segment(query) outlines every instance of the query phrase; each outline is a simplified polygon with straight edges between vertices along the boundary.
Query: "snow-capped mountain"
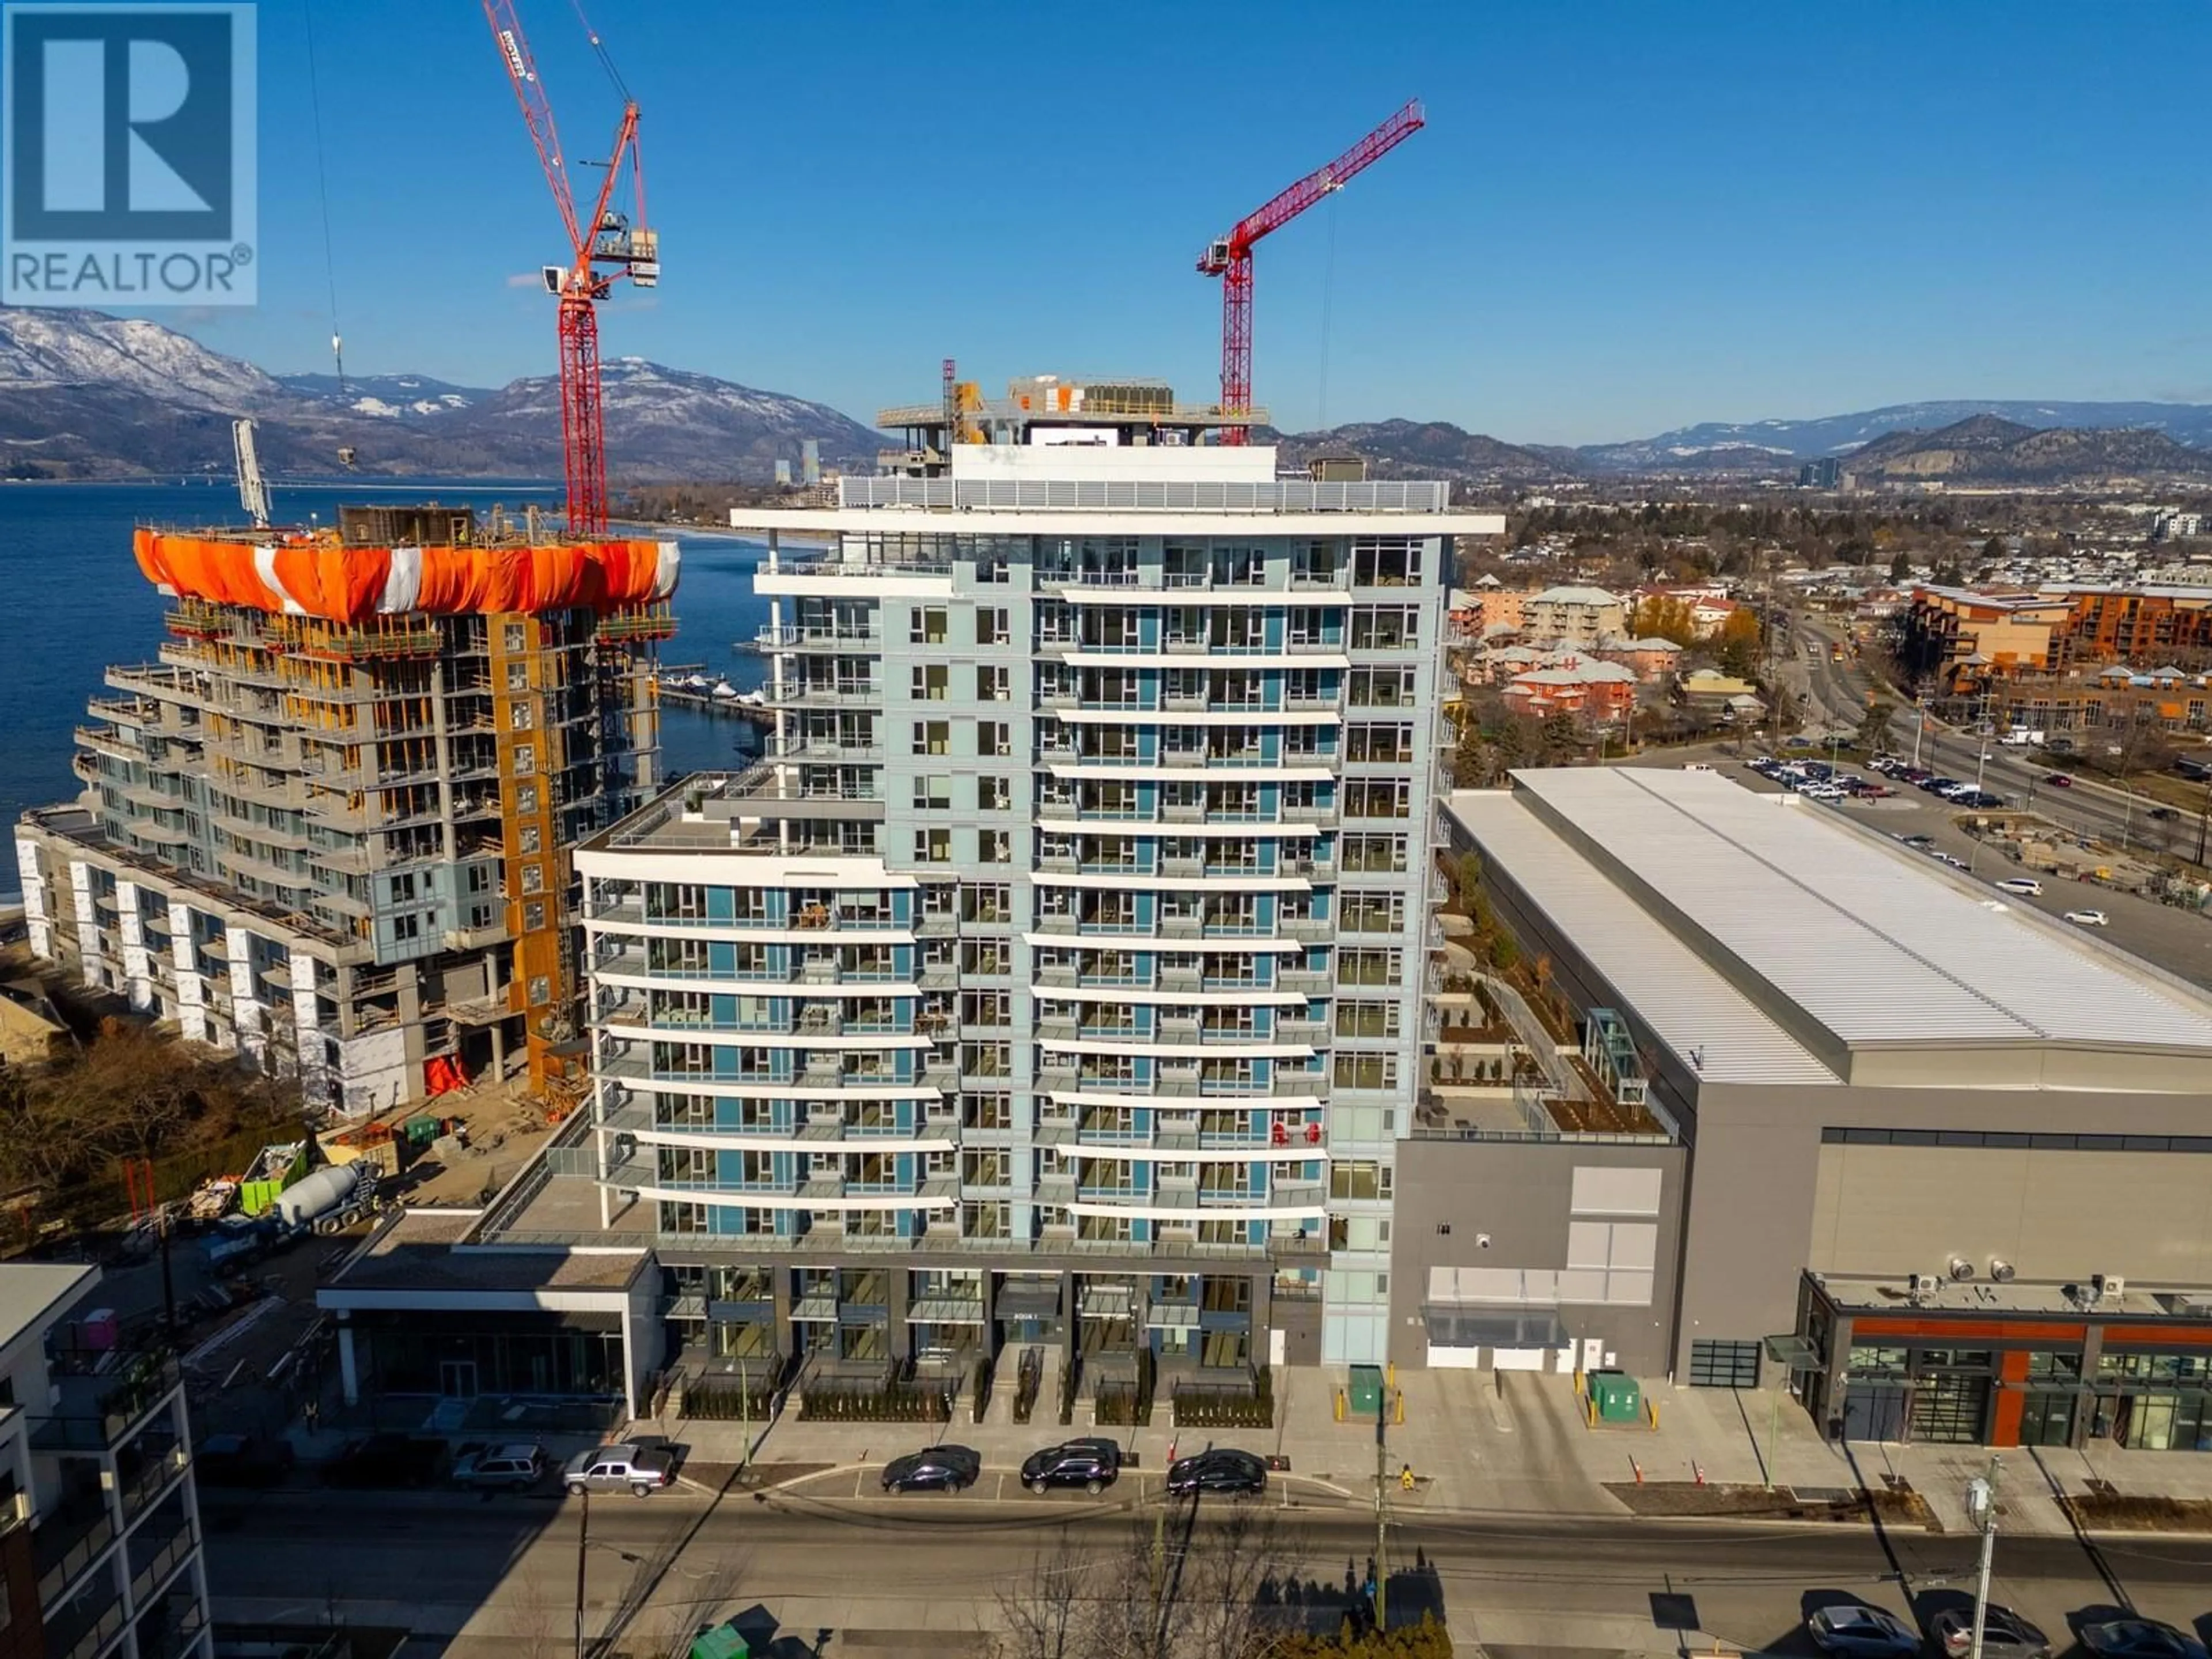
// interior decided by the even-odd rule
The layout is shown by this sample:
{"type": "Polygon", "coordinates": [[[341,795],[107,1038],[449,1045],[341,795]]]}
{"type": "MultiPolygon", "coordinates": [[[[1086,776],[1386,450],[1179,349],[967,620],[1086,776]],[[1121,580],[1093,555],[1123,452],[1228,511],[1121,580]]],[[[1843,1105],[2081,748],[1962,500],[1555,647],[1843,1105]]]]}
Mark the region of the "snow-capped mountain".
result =
{"type": "MultiPolygon", "coordinates": [[[[556,476],[561,467],[557,383],[550,376],[520,380],[494,392],[417,375],[274,377],[157,324],[82,310],[0,308],[0,477],[93,477],[230,470],[232,416],[253,416],[264,464],[276,472],[333,472],[344,448],[362,471],[463,476],[556,476]]],[[[872,430],[822,404],[628,357],[604,365],[610,469],[618,480],[768,480],[778,459],[799,465],[805,440],[816,440],[824,465],[871,466],[884,441],[872,430]]]]}
{"type": "Polygon", "coordinates": [[[1845,455],[1893,432],[1943,429],[1975,416],[1993,416],[2027,428],[2097,429],[2149,428],[2189,447],[2212,447],[2212,405],[2138,402],[2036,402],[1992,400],[1947,400],[1894,405],[1844,415],[1739,423],[1706,422],[1628,442],[1581,447],[1578,453],[1591,467],[1603,471],[1642,471],[1689,469],[1741,470],[1746,465],[1845,455]]]}
{"type": "Polygon", "coordinates": [[[279,377],[282,385],[291,392],[356,414],[380,419],[416,419],[445,414],[476,404],[495,394],[487,389],[462,386],[425,376],[409,374],[349,376],[342,382],[335,374],[302,374],[279,377]]]}
{"type": "Polygon", "coordinates": [[[73,308],[0,309],[0,385],[10,392],[41,387],[96,386],[137,391],[165,401],[223,405],[247,412],[287,396],[283,385],[248,363],[208,350],[193,339],[147,320],[114,318],[94,310],[73,308]]]}

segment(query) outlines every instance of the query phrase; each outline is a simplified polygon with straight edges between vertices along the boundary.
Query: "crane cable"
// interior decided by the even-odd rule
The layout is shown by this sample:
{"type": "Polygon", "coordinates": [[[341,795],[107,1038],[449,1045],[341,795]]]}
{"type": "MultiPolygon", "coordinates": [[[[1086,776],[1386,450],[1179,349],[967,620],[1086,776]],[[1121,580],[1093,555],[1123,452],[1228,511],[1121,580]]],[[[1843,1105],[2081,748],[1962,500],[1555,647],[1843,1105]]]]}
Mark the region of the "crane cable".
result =
{"type": "Polygon", "coordinates": [[[601,37],[591,24],[585,12],[580,0],[571,0],[572,7],[601,65],[625,104],[634,102],[627,87],[601,37]]]}
{"type": "Polygon", "coordinates": [[[324,137],[319,101],[319,80],[312,16],[314,0],[301,0],[301,13],[305,33],[314,147],[317,189],[320,214],[331,333],[331,339],[341,398],[347,395],[335,276],[334,246],[325,169],[324,137]]]}
{"type": "Polygon", "coordinates": [[[1328,232],[1321,319],[1319,398],[1316,428],[1323,432],[1328,429],[1328,372],[1334,273],[1336,249],[1340,190],[1330,192],[1328,215],[1328,232]]]}

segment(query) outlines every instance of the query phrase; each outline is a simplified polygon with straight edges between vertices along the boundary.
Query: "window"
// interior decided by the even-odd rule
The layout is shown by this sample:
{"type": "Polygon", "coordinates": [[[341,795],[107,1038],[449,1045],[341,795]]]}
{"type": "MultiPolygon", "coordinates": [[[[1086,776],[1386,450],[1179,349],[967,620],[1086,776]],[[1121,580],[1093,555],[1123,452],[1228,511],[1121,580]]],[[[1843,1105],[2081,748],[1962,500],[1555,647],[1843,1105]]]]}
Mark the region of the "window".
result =
{"type": "Polygon", "coordinates": [[[524,855],[537,854],[541,849],[541,827],[534,823],[525,823],[518,826],[518,851],[524,855]]]}
{"type": "Polygon", "coordinates": [[[1340,931],[1350,933],[1395,933],[1401,930],[1404,924],[1404,895],[1400,891],[1377,892],[1354,890],[1343,895],[1340,931]]]}
{"type": "Polygon", "coordinates": [[[946,639],[946,611],[941,607],[917,607],[910,616],[909,642],[913,644],[943,645],[946,639]]]}
{"type": "Polygon", "coordinates": [[[1012,959],[1009,941],[998,939],[975,939],[961,940],[959,952],[959,970],[967,975],[1001,975],[1012,972],[1012,959]]]}
{"type": "Polygon", "coordinates": [[[523,894],[532,894],[542,891],[544,888],[544,866],[536,861],[521,866],[520,887],[523,894]]]}
{"type": "Polygon", "coordinates": [[[538,932],[544,928],[546,921],[546,907],[543,900],[532,900],[526,902],[524,908],[524,924],[526,932],[538,932]]]}
{"type": "Polygon", "coordinates": [[[942,720],[913,722],[913,753],[941,756],[950,754],[949,722],[942,720]]]}
{"type": "Polygon", "coordinates": [[[915,665],[911,670],[911,695],[916,701],[944,701],[947,698],[949,684],[949,670],[945,665],[915,665]]]}
{"type": "Polygon", "coordinates": [[[1418,643],[1419,611],[1411,605],[1354,606],[1350,616],[1350,646],[1352,649],[1401,649],[1418,643]]]}
{"type": "Polygon", "coordinates": [[[1008,642],[1010,635],[1008,610],[1003,607],[979,607],[975,613],[976,641],[980,645],[1003,645],[1008,642]]]}
{"type": "Polygon", "coordinates": [[[982,665],[976,667],[976,699],[982,702],[1007,701],[1010,697],[1010,669],[1004,665],[982,665]]]}
{"type": "Polygon", "coordinates": [[[1333,1163],[1330,1170],[1330,1191],[1333,1200],[1371,1200],[1389,1198],[1393,1192],[1392,1170],[1389,1166],[1368,1160],[1344,1160],[1333,1163]]]}
{"type": "Polygon", "coordinates": [[[535,975],[529,979],[527,988],[527,1001],[532,1006],[540,1006],[550,1000],[550,991],[549,976],[544,975],[535,975]]]}
{"type": "Polygon", "coordinates": [[[978,832],[978,859],[985,863],[1008,863],[1012,861],[1012,835],[1010,831],[986,830],[978,832]]]}
{"type": "Polygon", "coordinates": [[[917,830],[915,833],[915,856],[917,861],[927,863],[945,863],[951,861],[951,831],[944,829],[917,830]]]}
{"type": "Polygon", "coordinates": [[[1396,950],[1370,949],[1346,949],[1339,953],[1339,981],[1345,985],[1393,986],[1401,982],[1402,953],[1396,950]]]}
{"type": "Polygon", "coordinates": [[[970,883],[963,884],[960,890],[961,919],[965,921],[985,923],[1005,923],[1012,921],[1011,888],[1007,884],[994,883],[970,883]]]}
{"type": "Polygon", "coordinates": [[[1760,1345],[1755,1340],[1693,1340],[1691,1346],[1689,1382],[1692,1387],[1756,1389],[1759,1382],[1760,1345]]]}
{"type": "Polygon", "coordinates": [[[534,775],[536,769],[536,751],[534,744],[522,743],[513,749],[513,772],[518,775],[534,775]]]}
{"type": "Polygon", "coordinates": [[[416,914],[410,913],[393,918],[393,934],[395,940],[402,942],[415,940],[420,936],[420,918],[416,914]]]}
{"type": "Polygon", "coordinates": [[[520,622],[506,623],[503,629],[504,652],[511,656],[527,650],[527,625],[520,622]]]}
{"type": "Polygon", "coordinates": [[[978,810],[988,811],[1009,810],[1012,801],[1012,788],[1010,780],[1003,776],[986,775],[978,778],[978,810]]]}
{"type": "Polygon", "coordinates": [[[951,809],[951,777],[942,775],[926,775],[915,777],[913,786],[913,805],[916,810],[947,811],[951,809]]]}
{"type": "Polygon", "coordinates": [[[1338,1087],[1380,1091],[1396,1087],[1399,1059],[1395,1054],[1340,1051],[1334,1055],[1334,1081],[1338,1087]]]}
{"type": "Polygon", "coordinates": [[[489,891],[493,884],[494,876],[493,867],[488,864],[477,864],[467,866],[465,880],[467,892],[474,894],[489,891]]]}
{"type": "Polygon", "coordinates": [[[1340,1036],[1383,1038],[1395,1037],[1400,1032],[1400,1004],[1394,1000],[1386,1001],[1344,999],[1335,1004],[1335,1031],[1340,1036]]]}
{"type": "Polygon", "coordinates": [[[1344,813],[1349,818],[1404,818],[1410,815],[1410,783],[1404,779],[1351,779],[1344,784],[1344,813]]]}
{"type": "Polygon", "coordinates": [[[1350,677],[1350,703],[1356,708],[1396,708],[1411,706],[1414,700],[1416,672],[1412,666],[1398,667],[1362,667],[1352,669],[1350,677]]]}
{"type": "Polygon", "coordinates": [[[538,786],[532,784],[519,787],[516,795],[516,810],[519,814],[526,817],[534,815],[539,811],[538,786]]]}
{"type": "Polygon", "coordinates": [[[1409,764],[1413,757],[1413,727],[1408,724],[1376,724],[1355,723],[1346,727],[1346,757],[1353,763],[1409,764]]]}
{"type": "Polygon", "coordinates": [[[1012,1097],[1009,1093],[993,1091],[978,1091],[960,1096],[963,1127],[974,1130],[1011,1130],[1012,1124],[1012,1097]]]}
{"type": "Polygon", "coordinates": [[[517,699],[510,706],[510,727],[514,730],[528,730],[534,726],[535,707],[532,699],[517,699]]]}
{"type": "Polygon", "coordinates": [[[1006,757],[1012,754],[1011,724],[1004,721],[983,720],[977,724],[977,754],[988,757],[1006,757]]]}
{"type": "Polygon", "coordinates": [[[391,894],[392,901],[398,903],[411,902],[416,896],[416,876],[412,873],[403,873],[392,877],[391,882],[391,894]]]}

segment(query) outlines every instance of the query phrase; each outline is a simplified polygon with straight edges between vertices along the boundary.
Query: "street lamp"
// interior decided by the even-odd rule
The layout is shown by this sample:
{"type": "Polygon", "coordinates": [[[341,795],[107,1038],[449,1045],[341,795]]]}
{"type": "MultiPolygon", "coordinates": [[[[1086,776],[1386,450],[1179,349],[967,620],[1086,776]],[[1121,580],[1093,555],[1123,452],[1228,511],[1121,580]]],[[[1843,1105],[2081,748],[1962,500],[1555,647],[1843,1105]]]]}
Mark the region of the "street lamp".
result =
{"type": "Polygon", "coordinates": [[[1966,1495],[1968,1520],[1981,1534],[1981,1548],[1970,1659],[1983,1659],[1986,1616],[1991,1577],[1994,1540],[1996,1534],[1996,1493],[2000,1468],[1999,1458],[1991,1456],[1988,1475],[1970,1480],[1966,1495]]]}

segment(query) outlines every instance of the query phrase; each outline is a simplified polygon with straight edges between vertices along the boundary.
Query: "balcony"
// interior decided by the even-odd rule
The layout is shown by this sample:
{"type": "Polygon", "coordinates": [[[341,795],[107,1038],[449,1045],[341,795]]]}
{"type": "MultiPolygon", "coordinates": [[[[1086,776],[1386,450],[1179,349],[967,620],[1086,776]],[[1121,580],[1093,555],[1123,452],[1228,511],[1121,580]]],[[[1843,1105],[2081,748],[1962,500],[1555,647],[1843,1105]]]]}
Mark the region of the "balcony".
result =
{"type": "Polygon", "coordinates": [[[106,1451],[118,1445],[146,1415],[178,1388],[181,1376],[174,1357],[165,1352],[141,1352],[120,1356],[106,1372],[57,1375],[58,1408],[50,1415],[33,1420],[31,1444],[38,1450],[67,1452],[106,1451]]]}

